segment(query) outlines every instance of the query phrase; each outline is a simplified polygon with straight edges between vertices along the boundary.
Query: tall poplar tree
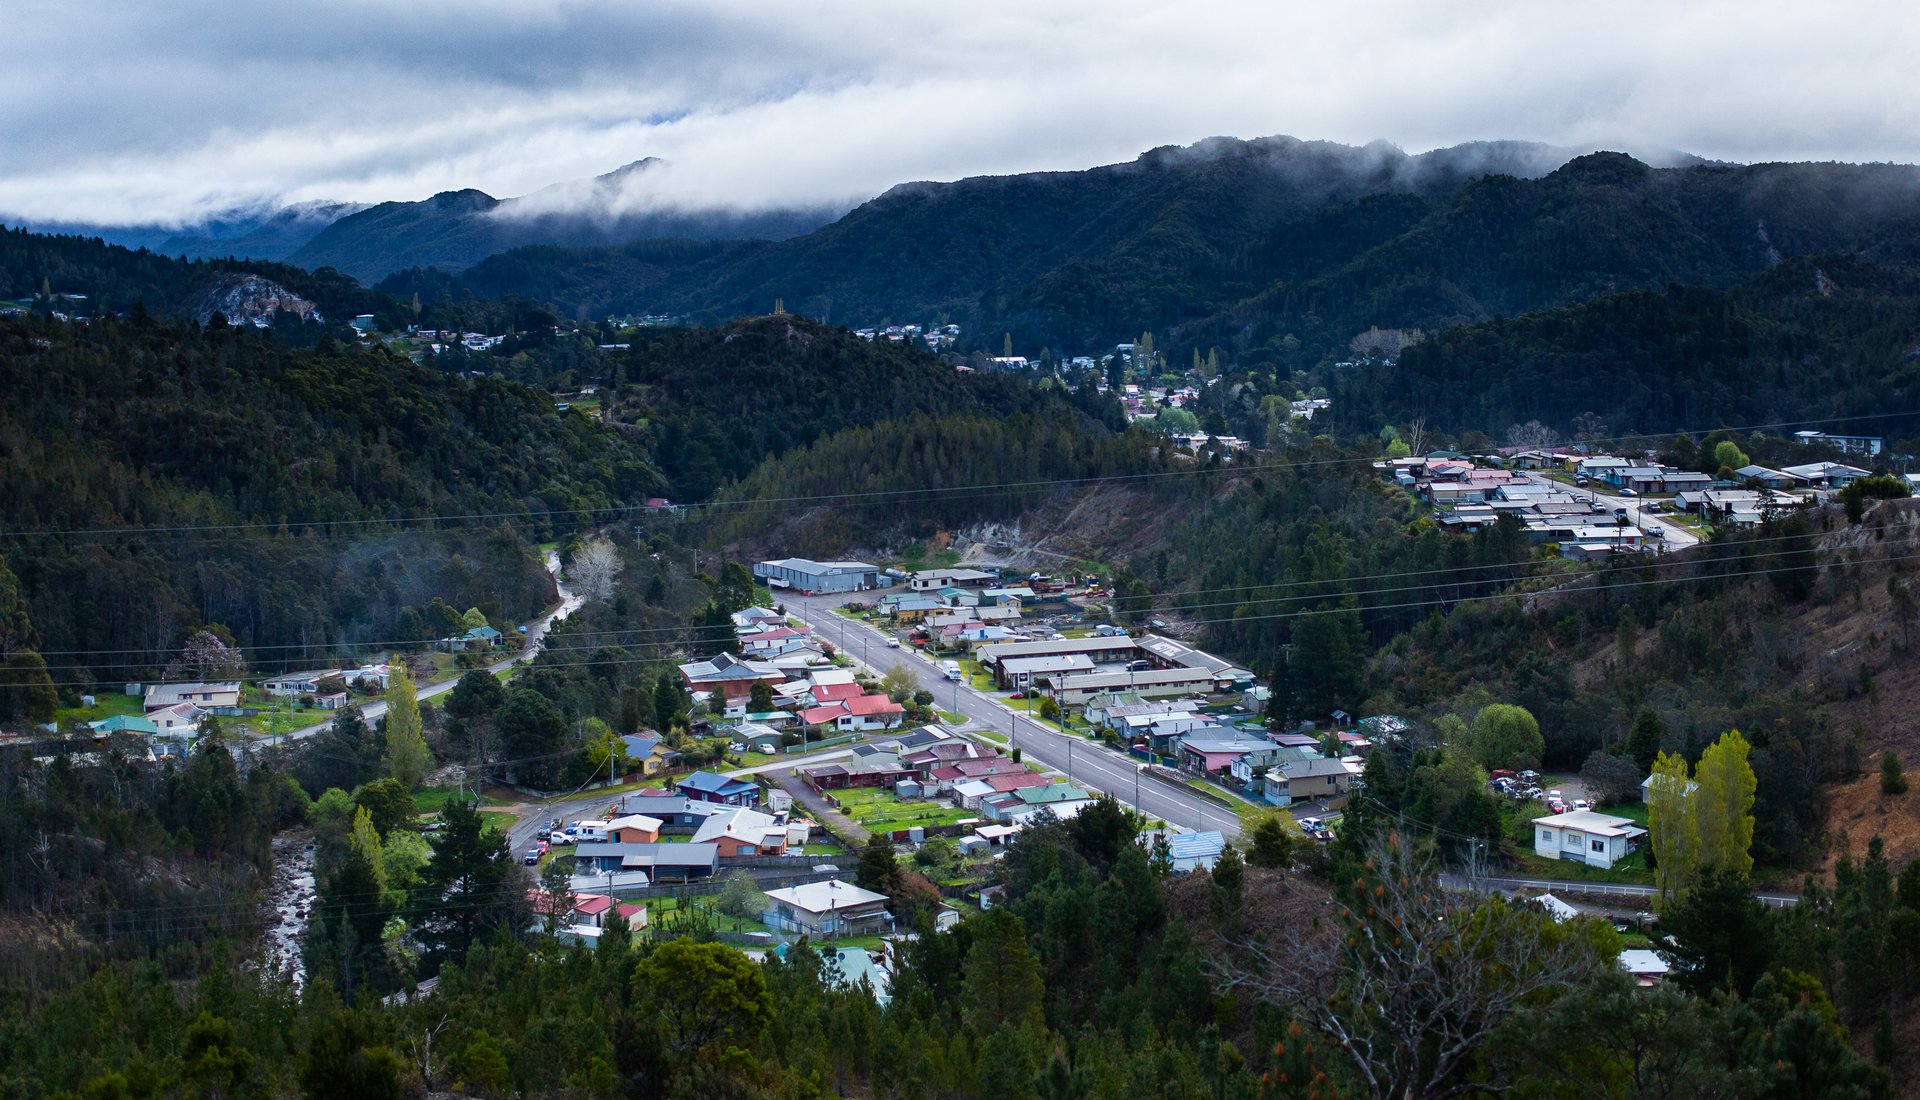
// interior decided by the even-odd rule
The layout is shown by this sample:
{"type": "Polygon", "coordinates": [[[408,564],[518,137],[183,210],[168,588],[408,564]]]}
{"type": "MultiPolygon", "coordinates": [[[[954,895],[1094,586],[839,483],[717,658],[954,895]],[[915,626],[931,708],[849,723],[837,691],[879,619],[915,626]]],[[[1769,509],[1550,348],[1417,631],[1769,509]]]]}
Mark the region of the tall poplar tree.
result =
{"type": "Polygon", "coordinates": [[[1660,753],[1655,761],[1647,795],[1650,841],[1655,861],[1657,899],[1662,906],[1678,901],[1695,876],[1698,868],[1698,833],[1691,803],[1694,785],[1685,758],[1677,753],[1660,753]]]}
{"type": "Polygon", "coordinates": [[[1753,866],[1751,847],[1755,824],[1752,812],[1758,782],[1749,761],[1750,746],[1738,730],[1729,730],[1705,751],[1694,774],[1698,788],[1693,795],[1700,867],[1715,867],[1725,872],[1745,876],[1753,866]]]}
{"type": "Polygon", "coordinates": [[[386,718],[386,762],[389,774],[409,790],[417,789],[431,765],[431,757],[422,732],[422,722],[417,700],[415,685],[405,668],[396,664],[390,675],[386,696],[388,708],[386,718]]]}

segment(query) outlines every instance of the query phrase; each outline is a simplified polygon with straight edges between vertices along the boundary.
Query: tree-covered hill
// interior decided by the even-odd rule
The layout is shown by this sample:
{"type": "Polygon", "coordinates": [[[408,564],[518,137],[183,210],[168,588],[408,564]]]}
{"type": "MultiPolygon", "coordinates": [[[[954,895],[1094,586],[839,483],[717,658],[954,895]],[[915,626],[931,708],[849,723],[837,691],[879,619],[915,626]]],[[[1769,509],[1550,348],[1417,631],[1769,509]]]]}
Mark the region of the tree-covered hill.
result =
{"type": "MultiPolygon", "coordinates": [[[[1010,329],[1023,349],[1042,344],[1076,347],[1207,314],[1262,289],[1260,273],[1242,262],[1246,242],[1271,230],[1377,193],[1440,199],[1487,171],[1537,176],[1565,160],[1569,152],[1525,143],[1486,143],[1410,156],[1382,143],[1362,148],[1278,137],[1248,141],[1213,138],[1192,147],[1155,149],[1130,162],[1081,171],[973,178],[945,184],[904,183],[824,228],[793,240],[728,250],[683,271],[618,284],[575,284],[560,309],[681,312],[706,319],[763,311],[778,297],[792,310],[843,321],[922,320],[939,316],[996,333],[1010,329]]],[[[545,283],[548,253],[515,251],[479,263],[461,282],[532,296],[545,283]]]]}
{"type": "Polygon", "coordinates": [[[253,276],[266,279],[315,304],[328,322],[343,324],[357,314],[373,313],[384,327],[404,323],[399,303],[366,289],[350,278],[332,270],[312,271],[282,264],[227,259],[187,261],[142,249],[132,250],[96,238],[48,235],[0,227],[0,299],[21,300],[43,295],[83,295],[85,300],[69,304],[60,299],[60,311],[87,316],[129,312],[136,304],[152,314],[188,317],[199,312],[210,294],[235,277],[253,276]]]}
{"type": "Polygon", "coordinates": [[[1368,327],[1435,329],[1590,300],[1631,289],[1660,289],[1672,283],[1730,288],[1787,258],[1824,253],[1855,254],[1889,267],[1911,267],[1920,255],[1920,171],[1910,166],[1807,164],[1652,168],[1619,153],[1583,156],[1538,181],[1494,176],[1470,184],[1405,231],[1316,270],[1298,267],[1282,273],[1263,292],[1181,332],[1183,342],[1232,347],[1244,363],[1280,359],[1289,339],[1313,349],[1339,348],[1368,327]]]}
{"type": "Polygon", "coordinates": [[[676,499],[702,501],[722,485],[740,479],[764,460],[837,431],[915,415],[938,417],[965,414],[1003,417],[1023,412],[1125,425],[1117,405],[1092,393],[1038,388],[1025,379],[1001,374],[960,372],[926,352],[907,345],[865,341],[843,330],[801,317],[768,315],[714,328],[669,330],[610,359],[606,370],[615,384],[614,415],[648,426],[661,467],[670,478],[676,499]]]}
{"type": "Polygon", "coordinates": [[[1446,330],[1409,348],[1394,364],[1373,363],[1334,372],[1330,386],[1339,422],[1361,428],[1424,418],[1457,434],[1474,429],[1500,440],[1509,426],[1537,420],[1569,436],[1574,419],[1591,412],[1618,434],[1755,425],[1788,425],[1846,418],[1855,426],[1830,429],[1901,438],[1920,430],[1913,397],[1920,382],[1920,274],[1880,266],[1850,254],[1789,259],[1729,290],[1680,285],[1601,296],[1589,302],[1446,330]]]}
{"type": "Polygon", "coordinates": [[[495,379],[448,376],[388,354],[333,345],[294,350],[250,329],[105,320],[83,327],[38,320],[0,320],[0,439],[6,440],[6,477],[0,477],[1,552],[20,579],[45,651],[131,653],[116,660],[135,666],[160,661],[202,622],[223,622],[245,646],[328,645],[397,639],[408,609],[432,602],[482,607],[505,619],[526,618],[550,599],[551,585],[527,546],[663,487],[642,444],[576,414],[556,413],[547,395],[495,379]]]}
{"type": "Polygon", "coordinates": [[[1158,149],[1128,163],[1089,170],[902,185],[816,232],[781,242],[704,249],[652,243],[623,250],[519,250],[490,257],[453,282],[450,289],[547,299],[564,313],[666,312],[713,320],[766,310],[777,298],[794,311],[851,322],[952,319],[993,347],[1004,331],[1026,355],[1047,347],[1082,353],[1154,329],[1170,351],[1221,346],[1250,362],[1307,365],[1372,326],[1431,330],[1676,282],[1729,288],[1786,257],[1835,252],[1859,254],[1891,267],[1920,259],[1920,174],[1911,166],[1808,164],[1650,166],[1617,152],[1586,155],[1516,143],[1458,147],[1412,157],[1378,144],[1361,149],[1275,137],[1252,142],[1217,139],[1186,149],[1158,149]]]}

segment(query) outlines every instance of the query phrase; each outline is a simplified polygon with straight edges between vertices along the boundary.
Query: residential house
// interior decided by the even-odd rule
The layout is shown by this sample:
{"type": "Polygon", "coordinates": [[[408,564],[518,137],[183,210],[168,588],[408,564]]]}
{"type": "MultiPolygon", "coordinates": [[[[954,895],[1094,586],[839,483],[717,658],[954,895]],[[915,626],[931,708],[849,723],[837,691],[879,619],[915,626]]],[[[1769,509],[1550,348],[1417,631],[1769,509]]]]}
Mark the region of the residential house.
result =
{"type": "Polygon", "coordinates": [[[903,720],[906,712],[905,707],[883,694],[858,695],[801,712],[801,722],[808,726],[830,726],[839,732],[853,732],[891,729],[903,720]]]}
{"type": "Polygon", "coordinates": [[[849,936],[888,931],[893,927],[893,919],[886,909],[889,900],[886,896],[837,879],[766,891],[769,904],[763,921],[777,931],[829,937],[849,936]]]}
{"type": "Polygon", "coordinates": [[[606,827],[607,839],[620,843],[655,843],[659,841],[665,823],[663,819],[643,814],[627,814],[608,821],[606,827]]]}
{"type": "Polygon", "coordinates": [[[1200,774],[1212,774],[1224,771],[1236,760],[1250,752],[1263,751],[1272,747],[1264,738],[1239,737],[1235,736],[1217,737],[1190,736],[1182,739],[1179,745],[1178,762],[1181,769],[1200,774]]]}
{"type": "Polygon", "coordinates": [[[1548,858],[1570,860],[1608,869],[1630,853],[1647,831],[1629,819],[1588,811],[1572,811],[1537,819],[1533,823],[1536,854],[1548,858]]]}
{"type": "Polygon", "coordinates": [[[1203,669],[1176,668],[1102,672],[1074,676],[1060,685],[1058,697],[1061,706],[1075,706],[1096,695],[1116,691],[1129,691],[1146,698],[1182,697],[1211,694],[1221,686],[1213,674],[1203,669]]]}
{"type": "Polygon", "coordinates": [[[1858,480],[1871,476],[1871,471],[1835,462],[1820,462],[1784,467],[1783,472],[1817,488],[1840,489],[1858,480]]]}
{"type": "Polygon", "coordinates": [[[828,763],[802,770],[802,777],[817,790],[830,790],[868,787],[875,788],[889,788],[903,781],[917,780],[924,773],[917,768],[904,764],[889,755],[850,763],[828,763]]]}
{"type": "Polygon", "coordinates": [[[894,621],[902,623],[917,623],[928,617],[948,610],[948,605],[931,596],[902,597],[893,602],[890,613],[894,621]]]}
{"type": "Polygon", "coordinates": [[[337,669],[326,669],[280,675],[263,681],[261,687],[269,695],[282,698],[319,693],[321,681],[338,677],[345,683],[346,674],[337,669]]]}
{"type": "Polygon", "coordinates": [[[642,815],[662,821],[661,832],[668,835],[689,835],[696,831],[708,817],[725,812],[729,807],[719,803],[688,798],[675,792],[663,791],[643,791],[621,797],[613,804],[613,816],[642,815]]]}
{"type": "Polygon", "coordinates": [[[737,634],[737,640],[744,655],[750,658],[764,660],[812,646],[811,631],[780,625],[737,634]]]}
{"type": "Polygon", "coordinates": [[[678,842],[670,843],[626,843],[611,841],[577,843],[574,848],[576,876],[582,879],[620,873],[644,873],[652,883],[700,881],[710,879],[718,868],[718,850],[716,845],[678,842]]]}
{"type": "Polygon", "coordinates": [[[766,682],[771,686],[783,682],[786,677],[781,671],[764,662],[738,657],[728,653],[721,653],[707,660],[678,665],[678,670],[692,692],[720,692],[729,702],[748,699],[753,683],[766,682]]]}
{"type": "Polygon", "coordinates": [[[1755,464],[1750,464],[1733,471],[1735,481],[1742,483],[1757,481],[1768,489],[1787,490],[1796,488],[1803,484],[1797,477],[1787,473],[1755,464]]]}
{"type": "Polygon", "coordinates": [[[495,647],[502,638],[501,632],[490,625],[484,625],[468,629],[460,634],[441,639],[436,645],[450,652],[464,652],[470,650],[489,650],[495,647]]]}
{"type": "Polygon", "coordinates": [[[1639,988],[1650,988],[1663,982],[1671,971],[1671,966],[1657,950],[1637,949],[1621,949],[1618,958],[1618,963],[1622,970],[1629,974],[1639,988]]]}
{"type": "Polygon", "coordinates": [[[787,826],[771,815],[743,808],[710,817],[693,836],[693,843],[714,843],[722,861],[762,856],[775,856],[785,854],[787,841],[787,826]]]}
{"type": "Polygon", "coordinates": [[[238,708],[243,687],[238,681],[160,684],[150,685],[146,689],[142,708],[148,713],[186,703],[204,710],[219,708],[238,708]]]}
{"type": "Polygon", "coordinates": [[[674,754],[660,737],[640,734],[622,735],[621,740],[629,762],[629,771],[646,776],[656,775],[665,770],[674,754]]]}
{"type": "Polygon", "coordinates": [[[768,627],[786,625],[787,621],[785,614],[769,609],[755,606],[730,614],[730,621],[735,631],[764,629],[768,627]]]}
{"type": "Polygon", "coordinates": [[[151,737],[160,734],[160,728],[154,720],[148,717],[140,717],[125,715],[114,715],[105,719],[89,722],[88,725],[95,733],[104,735],[117,734],[151,737]]]}
{"type": "Polygon", "coordinates": [[[1345,797],[1362,768],[1357,759],[1352,761],[1321,756],[1283,761],[1268,770],[1262,778],[1260,796],[1279,807],[1287,807],[1299,802],[1318,801],[1333,805],[1345,797]]]}
{"type": "Polygon", "coordinates": [[[758,785],[747,780],[731,778],[703,770],[694,773],[678,781],[674,788],[690,800],[709,802],[730,806],[753,806],[759,802],[760,789],[758,785]]]}
{"type": "Polygon", "coordinates": [[[1151,852],[1164,840],[1173,873],[1183,874],[1198,870],[1211,870],[1225,851],[1226,843],[1224,835],[1216,830],[1187,833],[1154,830],[1142,834],[1140,840],[1151,852]]]}
{"type": "Polygon", "coordinates": [[[1818,443],[1831,447],[1848,454],[1860,454],[1870,458],[1880,455],[1885,446],[1883,437],[1835,435],[1813,430],[1804,430],[1793,433],[1802,445],[1818,443]]]}
{"type": "Polygon", "coordinates": [[[1044,683],[1058,683],[1076,675],[1093,673],[1095,667],[1091,658],[1083,652],[1004,659],[999,663],[998,674],[1003,686],[1021,690],[1044,683]]]}
{"type": "Polygon", "coordinates": [[[182,743],[189,743],[198,737],[201,724],[208,713],[191,703],[177,703],[171,706],[146,712],[145,718],[156,725],[155,738],[182,743]]]}

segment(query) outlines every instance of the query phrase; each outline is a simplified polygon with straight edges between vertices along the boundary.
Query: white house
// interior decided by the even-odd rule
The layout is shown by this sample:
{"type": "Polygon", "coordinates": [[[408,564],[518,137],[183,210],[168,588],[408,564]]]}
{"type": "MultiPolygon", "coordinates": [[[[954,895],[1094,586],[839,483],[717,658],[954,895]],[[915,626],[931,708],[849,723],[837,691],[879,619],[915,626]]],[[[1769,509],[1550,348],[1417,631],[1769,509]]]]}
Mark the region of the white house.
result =
{"type": "Polygon", "coordinates": [[[1647,831],[1629,819],[1587,811],[1573,811],[1536,819],[1533,824],[1536,854],[1547,858],[1572,860],[1608,869],[1630,853],[1647,831]]]}

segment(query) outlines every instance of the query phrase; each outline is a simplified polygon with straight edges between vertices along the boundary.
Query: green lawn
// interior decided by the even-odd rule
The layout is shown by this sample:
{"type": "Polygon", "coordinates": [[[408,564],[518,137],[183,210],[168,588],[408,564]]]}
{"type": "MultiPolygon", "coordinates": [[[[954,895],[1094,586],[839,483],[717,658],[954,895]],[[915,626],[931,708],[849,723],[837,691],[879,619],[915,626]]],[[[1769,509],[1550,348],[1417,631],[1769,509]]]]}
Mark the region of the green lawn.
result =
{"type": "MultiPolygon", "coordinates": [[[[454,789],[440,788],[429,788],[414,792],[413,799],[416,813],[425,814],[440,812],[460,792],[454,789]]],[[[479,802],[483,807],[509,805],[508,801],[497,796],[483,794],[479,802]]]]}
{"type": "Polygon", "coordinates": [[[897,830],[920,826],[946,825],[977,816],[974,812],[932,802],[904,802],[888,792],[872,789],[851,789],[832,792],[846,814],[862,826],[871,830],[897,830]]]}
{"type": "MultiPolygon", "coordinates": [[[[671,935],[671,915],[688,903],[686,899],[671,897],[646,899],[649,930],[658,929],[671,935]]],[[[771,931],[762,921],[742,919],[724,914],[714,909],[712,915],[716,929],[723,932],[746,933],[771,931]]]]}
{"type": "Polygon", "coordinates": [[[1654,879],[1653,872],[1647,867],[1644,852],[1635,852],[1608,869],[1599,868],[1569,860],[1556,860],[1538,856],[1529,849],[1516,854],[1516,872],[1518,876],[1583,882],[1653,885],[1654,879]]]}
{"type": "Polygon", "coordinates": [[[72,722],[87,722],[100,720],[117,715],[138,717],[144,715],[144,702],[142,698],[116,692],[96,695],[96,705],[91,708],[63,708],[56,711],[55,720],[62,729],[72,722]]]}
{"type": "Polygon", "coordinates": [[[755,767],[778,761],[781,757],[777,754],[750,752],[737,754],[729,753],[726,759],[728,764],[737,769],[755,767]]]}
{"type": "Polygon", "coordinates": [[[519,821],[519,817],[512,813],[496,811],[482,811],[479,815],[486,830],[505,834],[519,821]]]}
{"type": "Polygon", "coordinates": [[[942,722],[950,726],[959,726],[964,724],[966,720],[965,716],[936,708],[935,713],[938,715],[942,722]]]}

